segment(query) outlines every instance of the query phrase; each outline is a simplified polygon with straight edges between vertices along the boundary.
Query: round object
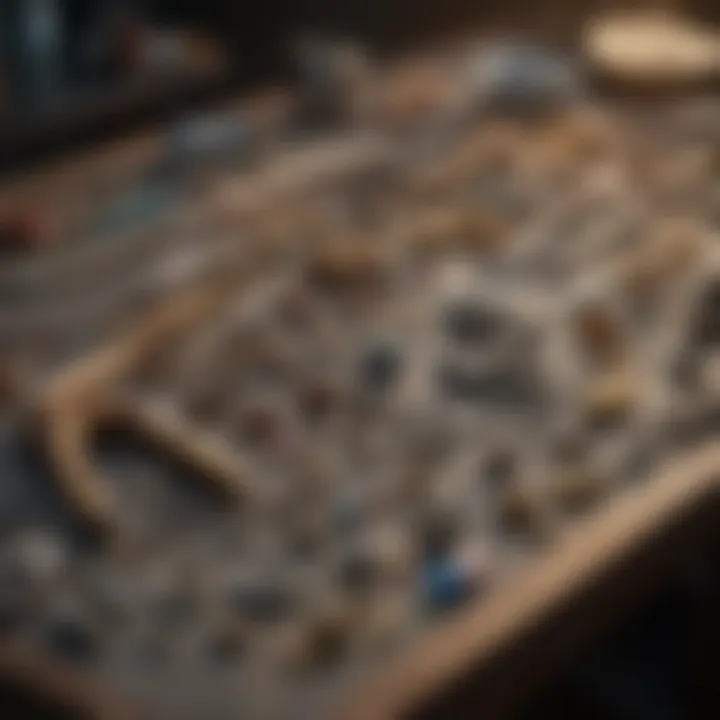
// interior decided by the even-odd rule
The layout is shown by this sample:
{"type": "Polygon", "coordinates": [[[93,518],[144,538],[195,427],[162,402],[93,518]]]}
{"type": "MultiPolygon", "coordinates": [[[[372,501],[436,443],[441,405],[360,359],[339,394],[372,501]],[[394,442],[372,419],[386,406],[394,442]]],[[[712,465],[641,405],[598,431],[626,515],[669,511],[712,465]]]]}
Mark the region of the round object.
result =
{"type": "Polygon", "coordinates": [[[635,13],[626,12],[606,15],[595,19],[587,29],[585,39],[585,50],[589,59],[598,71],[617,80],[655,84],[685,82],[709,78],[716,72],[720,62],[720,38],[712,29],[668,13],[654,12],[635,13]]]}
{"type": "Polygon", "coordinates": [[[472,595],[472,584],[470,579],[465,573],[464,569],[455,562],[450,560],[429,561],[422,570],[422,577],[423,595],[430,608],[440,610],[454,608],[466,601],[472,595]]]}
{"type": "Polygon", "coordinates": [[[313,287],[328,292],[356,291],[367,288],[375,283],[381,275],[383,267],[383,262],[377,251],[371,248],[347,243],[336,243],[321,249],[310,258],[307,269],[308,280],[313,287]]]}
{"type": "Polygon", "coordinates": [[[498,509],[499,522],[503,530],[509,533],[528,537],[536,541],[542,541],[551,536],[553,528],[545,507],[535,493],[526,487],[514,486],[509,488],[500,499],[498,509]]]}
{"type": "Polygon", "coordinates": [[[521,368],[505,365],[479,371],[475,367],[447,361],[441,364],[437,371],[438,383],[443,394],[449,399],[459,401],[483,403],[498,406],[532,408],[542,401],[541,391],[537,386],[532,373],[521,368]]]}
{"type": "Polygon", "coordinates": [[[322,664],[335,661],[345,653],[348,647],[352,626],[352,616],[347,607],[339,603],[320,608],[310,621],[308,627],[308,643],[309,659],[313,662],[322,664]]]}
{"type": "Polygon", "coordinates": [[[240,423],[243,434],[250,442],[259,445],[266,445],[274,442],[279,439],[281,430],[280,428],[281,422],[276,412],[270,407],[260,404],[256,404],[245,408],[242,412],[240,419],[240,423]]]}
{"type": "Polygon", "coordinates": [[[460,342],[487,343],[497,338],[501,329],[501,321],[497,314],[484,307],[478,302],[471,300],[457,300],[446,308],[443,315],[443,326],[450,337],[460,342]]]}
{"type": "Polygon", "coordinates": [[[365,350],[360,359],[358,373],[361,387],[376,391],[383,391],[389,389],[398,378],[402,367],[402,357],[398,348],[393,344],[386,342],[379,342],[370,346],[365,350]]]}
{"type": "Polygon", "coordinates": [[[632,372],[620,370],[604,374],[592,383],[587,393],[586,402],[586,409],[589,420],[593,427],[601,429],[616,426],[624,421],[631,412],[637,399],[639,380],[632,372]]]}
{"type": "Polygon", "coordinates": [[[338,391],[333,387],[327,384],[319,383],[310,384],[302,390],[300,400],[300,404],[304,417],[311,422],[319,422],[329,417],[339,405],[340,396],[338,391]]]}
{"type": "Polygon", "coordinates": [[[626,343],[620,320],[612,310],[605,304],[592,300],[588,300],[575,309],[573,324],[576,340],[581,350],[588,359],[592,361],[607,364],[618,360],[622,354],[626,343]]]}

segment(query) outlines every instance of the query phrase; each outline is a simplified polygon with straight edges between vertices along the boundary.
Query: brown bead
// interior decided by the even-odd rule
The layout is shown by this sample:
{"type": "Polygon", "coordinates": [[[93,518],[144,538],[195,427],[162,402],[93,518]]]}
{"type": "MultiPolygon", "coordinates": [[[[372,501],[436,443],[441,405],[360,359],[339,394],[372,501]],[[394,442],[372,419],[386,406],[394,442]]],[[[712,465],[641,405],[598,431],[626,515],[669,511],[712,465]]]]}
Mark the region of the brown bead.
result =
{"type": "Polygon", "coordinates": [[[553,533],[554,528],[546,508],[537,494],[526,488],[514,486],[506,491],[499,500],[498,512],[501,528],[509,533],[527,536],[537,541],[547,540],[553,533]]]}
{"type": "Polygon", "coordinates": [[[348,649],[353,621],[353,615],[348,606],[340,602],[322,602],[296,631],[290,634],[284,649],[285,658],[291,668],[299,670],[331,664],[339,660],[348,649]]]}
{"type": "Polygon", "coordinates": [[[378,254],[369,248],[353,244],[338,244],[327,247],[317,253],[310,259],[307,270],[308,278],[312,284],[324,290],[334,291],[362,289],[378,280],[382,272],[383,265],[378,254]]]}
{"type": "Polygon", "coordinates": [[[280,433],[280,422],[275,412],[270,408],[259,405],[245,408],[240,417],[240,428],[243,434],[252,442],[264,445],[278,440],[280,433]]]}
{"type": "Polygon", "coordinates": [[[328,384],[318,383],[311,383],[301,390],[299,402],[304,415],[308,420],[315,421],[322,420],[327,417],[339,406],[340,400],[340,394],[337,389],[328,384]]]}
{"type": "Polygon", "coordinates": [[[623,370],[606,373],[592,383],[588,391],[586,399],[586,410],[589,420],[594,424],[614,424],[622,421],[629,415],[637,399],[638,387],[638,379],[633,373],[623,370]]]}
{"type": "Polygon", "coordinates": [[[586,357],[597,362],[607,363],[617,360],[621,355],[625,346],[625,339],[619,319],[615,317],[610,309],[601,305],[592,303],[576,309],[573,325],[578,342],[586,357]]]}

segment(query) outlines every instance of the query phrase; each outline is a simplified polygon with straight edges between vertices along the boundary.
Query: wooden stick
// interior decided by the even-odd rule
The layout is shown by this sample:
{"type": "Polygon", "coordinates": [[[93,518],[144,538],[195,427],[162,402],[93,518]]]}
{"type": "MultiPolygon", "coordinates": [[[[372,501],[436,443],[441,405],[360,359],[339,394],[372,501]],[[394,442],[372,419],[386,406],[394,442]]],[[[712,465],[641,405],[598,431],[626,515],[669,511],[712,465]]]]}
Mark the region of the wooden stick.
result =
{"type": "Polygon", "coordinates": [[[250,491],[250,472],[246,461],[232,446],[217,435],[206,431],[190,422],[179,412],[169,404],[135,400],[123,403],[117,409],[117,419],[166,451],[175,458],[185,462],[209,481],[223,494],[233,499],[247,496],[250,491]]]}
{"type": "MultiPolygon", "coordinates": [[[[99,529],[110,531],[117,527],[115,503],[110,490],[92,464],[89,449],[93,436],[100,423],[119,413],[111,398],[115,383],[128,373],[153,349],[196,320],[226,296],[222,291],[195,290],[188,293],[163,306],[146,321],[131,329],[115,342],[72,365],[50,381],[41,400],[42,431],[54,476],[62,492],[78,510],[81,516],[99,529]]],[[[202,465],[205,470],[208,462],[202,452],[198,454],[205,459],[202,465]]]]}

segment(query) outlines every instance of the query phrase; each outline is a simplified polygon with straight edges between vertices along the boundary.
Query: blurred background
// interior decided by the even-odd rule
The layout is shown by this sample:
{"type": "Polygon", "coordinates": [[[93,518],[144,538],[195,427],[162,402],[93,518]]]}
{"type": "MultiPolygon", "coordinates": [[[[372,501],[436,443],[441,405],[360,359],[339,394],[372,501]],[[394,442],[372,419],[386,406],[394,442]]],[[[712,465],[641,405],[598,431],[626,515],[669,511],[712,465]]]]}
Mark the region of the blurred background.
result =
{"type": "MultiPolygon", "coordinates": [[[[510,5],[499,0],[445,0],[397,0],[336,3],[331,0],[271,0],[262,3],[178,0],[4,0],[0,9],[0,161],[24,157],[127,128],[127,123],[165,116],[174,108],[205,102],[241,88],[288,78],[293,66],[288,49],[299,32],[310,30],[355,38],[377,54],[391,54],[474,27],[506,29],[548,39],[570,41],[587,13],[610,7],[636,8],[677,5],[676,0],[587,0],[583,2],[518,0],[510,5]]],[[[715,0],[689,0],[680,4],[688,15],[710,21],[719,19],[720,11],[715,0]]]]}
{"type": "MultiPolygon", "coordinates": [[[[0,172],[8,184],[59,155],[69,160],[101,141],[170,126],[161,123],[247,95],[259,88],[287,85],[297,79],[293,45],[305,32],[357,40],[374,58],[387,59],[460,35],[484,34],[521,36],[573,51],[580,41],[579,29],[589,14],[614,7],[681,9],[684,15],[711,24],[720,22],[720,0],[615,0],[345,0],[266,0],[252,3],[221,0],[0,0],[0,172]]],[[[603,631],[529,696],[516,718],[590,718],[629,720],[677,720],[718,717],[717,642],[720,638],[716,609],[720,591],[717,522],[702,517],[702,542],[692,543],[674,558],[667,547],[668,566],[628,610],[601,627],[603,631]]],[[[0,665],[0,716],[6,706],[10,717],[63,717],[52,699],[41,704],[0,665]]],[[[154,165],[151,173],[117,183],[123,193],[129,188],[172,215],[186,196],[153,194],[158,186],[154,165]]],[[[9,217],[7,236],[42,236],[42,209],[30,203],[31,222],[25,206],[19,233],[12,192],[2,204],[2,221],[9,217]]],[[[427,717],[454,716],[451,709],[472,717],[473,692],[462,692],[427,710],[427,717]]],[[[0,512],[4,524],[16,522],[16,507],[6,499],[24,492],[36,503],[44,491],[10,489],[5,482],[0,512]]],[[[24,475],[28,465],[0,465],[0,479],[24,475]]],[[[131,215],[128,203],[97,221],[113,225],[118,214],[131,215]]],[[[38,473],[32,445],[22,447],[23,463],[30,456],[31,474],[38,473]]],[[[2,306],[6,317],[13,315],[12,289],[2,288],[11,299],[2,306]]],[[[171,131],[166,138],[171,158],[176,140],[171,131]]],[[[89,193],[84,186],[77,191],[86,206],[89,193]]],[[[80,235],[71,217],[67,235],[80,235]]],[[[9,446],[15,438],[3,435],[2,442],[9,446]]]]}

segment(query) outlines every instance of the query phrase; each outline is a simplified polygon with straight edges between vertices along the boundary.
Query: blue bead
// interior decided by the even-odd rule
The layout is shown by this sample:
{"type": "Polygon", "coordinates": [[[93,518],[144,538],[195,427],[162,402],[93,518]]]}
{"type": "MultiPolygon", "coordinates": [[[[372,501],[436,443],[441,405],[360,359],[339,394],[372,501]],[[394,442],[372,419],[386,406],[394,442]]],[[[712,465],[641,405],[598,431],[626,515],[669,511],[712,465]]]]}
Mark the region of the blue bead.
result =
{"type": "Polygon", "coordinates": [[[424,597],[431,607],[439,609],[455,607],[467,600],[471,593],[471,583],[459,567],[454,563],[446,561],[438,561],[426,564],[422,572],[422,584],[424,597]]]}

